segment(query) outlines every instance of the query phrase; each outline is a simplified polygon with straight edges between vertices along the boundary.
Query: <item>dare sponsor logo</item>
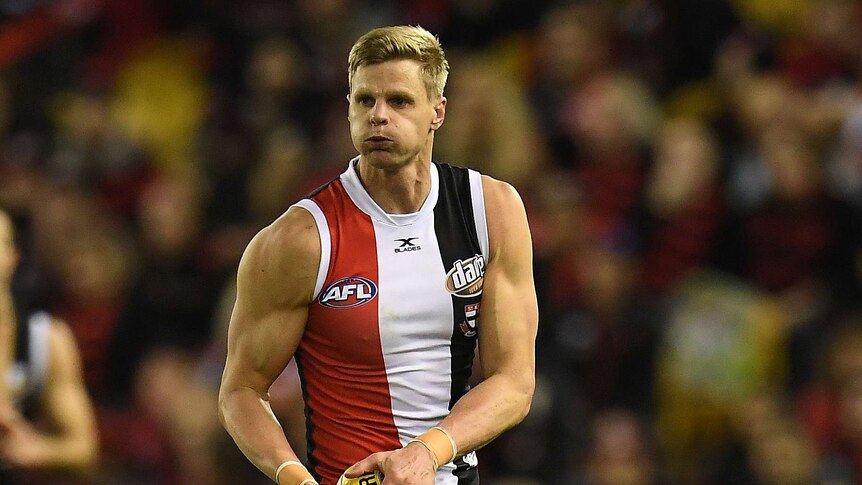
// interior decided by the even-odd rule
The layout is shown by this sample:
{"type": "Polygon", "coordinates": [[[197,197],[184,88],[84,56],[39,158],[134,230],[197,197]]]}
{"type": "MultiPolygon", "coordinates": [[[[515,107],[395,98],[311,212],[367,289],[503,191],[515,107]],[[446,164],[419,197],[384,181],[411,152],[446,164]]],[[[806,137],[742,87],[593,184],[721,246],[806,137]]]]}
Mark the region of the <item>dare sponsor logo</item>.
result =
{"type": "Polygon", "coordinates": [[[456,260],[453,266],[446,275],[445,284],[446,288],[451,294],[461,297],[470,297],[480,295],[482,291],[484,279],[485,261],[483,256],[476,255],[465,260],[456,260]]]}
{"type": "Polygon", "coordinates": [[[362,277],[355,276],[340,279],[329,285],[320,295],[318,300],[321,305],[331,308],[341,309],[357,307],[366,303],[374,299],[377,294],[377,287],[375,283],[369,279],[362,277]]]}

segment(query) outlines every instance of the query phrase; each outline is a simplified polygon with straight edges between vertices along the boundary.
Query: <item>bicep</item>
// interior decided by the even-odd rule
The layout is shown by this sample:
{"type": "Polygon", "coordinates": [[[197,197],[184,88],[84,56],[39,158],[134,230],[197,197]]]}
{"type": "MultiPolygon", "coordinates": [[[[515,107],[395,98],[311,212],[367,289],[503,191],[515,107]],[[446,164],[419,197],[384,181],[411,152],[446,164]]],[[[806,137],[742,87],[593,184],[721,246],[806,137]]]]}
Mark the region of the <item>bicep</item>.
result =
{"type": "Polygon", "coordinates": [[[304,209],[294,209],[283,223],[267,229],[253,239],[242,258],[237,277],[237,296],[228,331],[228,351],[222,386],[224,392],[239,387],[249,387],[262,396],[266,395],[271,384],[280,374],[293,356],[303,334],[316,279],[320,248],[317,230],[312,218],[304,209]]]}
{"type": "Polygon", "coordinates": [[[510,185],[488,179],[485,183],[486,191],[486,205],[490,243],[490,259],[486,269],[483,292],[479,347],[483,369],[489,375],[501,372],[532,375],[534,367],[534,348],[537,329],[538,311],[533,277],[531,239],[525,211],[518,195],[510,185]]]}
{"type": "Polygon", "coordinates": [[[298,346],[304,327],[307,314],[307,306],[296,306],[274,309],[264,313],[250,310],[241,293],[238,295],[228,332],[228,350],[222,386],[228,389],[233,386],[250,387],[263,396],[289,362],[298,346]]]}

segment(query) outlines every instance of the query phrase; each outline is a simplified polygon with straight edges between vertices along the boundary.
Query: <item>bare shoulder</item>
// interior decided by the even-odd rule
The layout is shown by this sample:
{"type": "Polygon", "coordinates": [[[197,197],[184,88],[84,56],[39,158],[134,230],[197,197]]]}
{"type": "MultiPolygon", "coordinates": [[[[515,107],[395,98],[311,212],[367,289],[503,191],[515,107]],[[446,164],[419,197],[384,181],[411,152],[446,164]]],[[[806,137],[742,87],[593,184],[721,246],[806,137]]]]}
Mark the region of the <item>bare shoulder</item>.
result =
{"type": "Polygon", "coordinates": [[[486,215],[492,258],[508,240],[529,238],[529,231],[524,204],[517,190],[509,183],[495,179],[486,175],[482,175],[482,182],[486,215]]]}
{"type": "Polygon", "coordinates": [[[501,214],[505,216],[513,212],[524,212],[524,206],[521,198],[518,192],[511,184],[486,175],[482,175],[482,182],[486,211],[487,214],[496,218],[501,214]]]}
{"type": "Polygon", "coordinates": [[[76,337],[66,322],[57,318],[53,318],[49,328],[48,337],[49,353],[53,370],[58,371],[67,372],[76,369],[79,365],[80,357],[76,337]]]}
{"type": "Polygon", "coordinates": [[[251,241],[246,251],[246,256],[255,257],[254,262],[262,262],[266,266],[289,264],[306,260],[312,257],[319,257],[320,247],[318,233],[314,219],[308,211],[299,207],[292,207],[268,226],[262,229],[251,241]]]}
{"type": "Polygon", "coordinates": [[[310,300],[316,279],[321,250],[318,230],[314,219],[308,211],[299,207],[292,207],[272,223],[257,233],[245,250],[239,268],[238,283],[239,291],[252,286],[261,297],[284,298],[291,296],[306,297],[310,300]]]}
{"type": "Polygon", "coordinates": [[[64,320],[52,316],[49,334],[49,341],[51,346],[61,346],[66,348],[70,347],[75,348],[77,347],[76,339],[70,327],[64,320]]]}

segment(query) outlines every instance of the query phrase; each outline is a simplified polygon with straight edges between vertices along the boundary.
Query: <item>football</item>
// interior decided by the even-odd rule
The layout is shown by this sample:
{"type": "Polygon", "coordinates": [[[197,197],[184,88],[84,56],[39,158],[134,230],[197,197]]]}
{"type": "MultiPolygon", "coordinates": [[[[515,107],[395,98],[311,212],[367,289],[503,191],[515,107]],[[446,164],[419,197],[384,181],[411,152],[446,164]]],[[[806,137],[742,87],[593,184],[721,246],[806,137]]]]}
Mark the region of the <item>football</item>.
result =
{"type": "Polygon", "coordinates": [[[343,474],[339,479],[336,485],[381,485],[383,478],[381,471],[376,471],[354,478],[346,478],[343,474]]]}

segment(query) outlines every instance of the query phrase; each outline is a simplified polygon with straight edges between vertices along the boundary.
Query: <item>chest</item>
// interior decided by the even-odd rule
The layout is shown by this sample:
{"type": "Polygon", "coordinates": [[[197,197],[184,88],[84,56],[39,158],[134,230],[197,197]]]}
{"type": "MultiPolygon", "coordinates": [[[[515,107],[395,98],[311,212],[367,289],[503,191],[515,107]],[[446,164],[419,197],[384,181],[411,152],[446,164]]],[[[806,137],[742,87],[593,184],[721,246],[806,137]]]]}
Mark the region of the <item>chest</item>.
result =
{"type": "Polygon", "coordinates": [[[356,363],[375,361],[383,348],[385,353],[394,355],[448,347],[460,333],[462,338],[475,338],[484,261],[468,238],[453,238],[454,231],[445,231],[432,217],[407,226],[395,226],[368,220],[364,229],[347,225],[334,230],[330,271],[317,300],[310,306],[306,337],[319,345],[349,350],[349,361],[356,363]],[[472,305],[468,320],[464,308],[472,305]]]}

